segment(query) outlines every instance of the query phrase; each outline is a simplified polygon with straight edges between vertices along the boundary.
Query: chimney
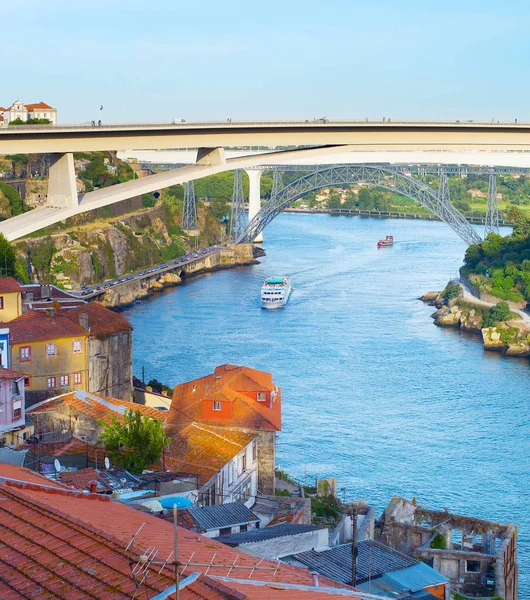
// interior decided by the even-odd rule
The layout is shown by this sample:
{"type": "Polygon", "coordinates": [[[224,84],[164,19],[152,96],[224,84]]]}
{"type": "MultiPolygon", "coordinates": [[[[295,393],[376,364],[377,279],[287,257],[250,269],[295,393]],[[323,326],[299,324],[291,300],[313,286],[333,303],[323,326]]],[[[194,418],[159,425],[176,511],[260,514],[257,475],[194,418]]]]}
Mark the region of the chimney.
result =
{"type": "Polygon", "coordinates": [[[50,319],[51,319],[52,323],[55,323],[55,308],[46,308],[46,317],[50,319]]]}
{"type": "Polygon", "coordinates": [[[87,330],[89,330],[88,318],[88,314],[86,313],[80,313],[79,316],[79,322],[80,326],[87,330]]]}
{"type": "Polygon", "coordinates": [[[98,483],[96,480],[93,480],[89,481],[89,492],[92,493],[97,493],[97,489],[98,483]]]}
{"type": "Polygon", "coordinates": [[[312,582],[314,587],[319,587],[319,585],[318,572],[314,571],[311,572],[312,578],[312,582]]]}

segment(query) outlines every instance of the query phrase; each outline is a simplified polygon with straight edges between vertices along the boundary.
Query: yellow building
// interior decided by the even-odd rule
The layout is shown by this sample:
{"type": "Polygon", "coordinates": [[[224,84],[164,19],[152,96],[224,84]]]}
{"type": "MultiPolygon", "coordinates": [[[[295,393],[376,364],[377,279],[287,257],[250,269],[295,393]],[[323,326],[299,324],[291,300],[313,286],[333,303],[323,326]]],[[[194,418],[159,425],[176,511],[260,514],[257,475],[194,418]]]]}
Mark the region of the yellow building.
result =
{"type": "Polygon", "coordinates": [[[25,374],[26,406],[30,406],[49,397],[66,391],[86,388],[88,380],[88,331],[70,319],[51,308],[45,311],[30,310],[10,322],[11,368],[25,374]]]}
{"type": "Polygon", "coordinates": [[[0,278],[0,322],[6,323],[11,321],[22,314],[22,296],[21,298],[22,288],[11,276],[6,278],[0,278]]]}

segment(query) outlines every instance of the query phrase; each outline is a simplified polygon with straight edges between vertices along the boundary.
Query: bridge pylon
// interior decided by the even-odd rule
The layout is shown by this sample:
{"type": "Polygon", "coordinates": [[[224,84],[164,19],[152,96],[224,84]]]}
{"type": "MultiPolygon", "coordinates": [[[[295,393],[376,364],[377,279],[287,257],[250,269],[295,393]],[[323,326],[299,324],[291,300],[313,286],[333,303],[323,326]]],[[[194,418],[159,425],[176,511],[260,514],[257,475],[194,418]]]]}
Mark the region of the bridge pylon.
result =
{"type": "Polygon", "coordinates": [[[182,216],[182,229],[189,235],[199,235],[200,230],[198,225],[196,201],[194,189],[194,182],[192,181],[185,182],[184,198],[182,216]]]}
{"type": "Polygon", "coordinates": [[[486,216],[484,236],[485,238],[490,233],[499,233],[499,222],[498,205],[496,181],[496,176],[494,172],[490,172],[487,202],[486,216]]]}
{"type": "Polygon", "coordinates": [[[244,201],[244,195],[242,177],[242,170],[239,169],[234,172],[234,183],[232,201],[232,206],[230,222],[230,241],[235,242],[245,230],[247,223],[244,201]]]}

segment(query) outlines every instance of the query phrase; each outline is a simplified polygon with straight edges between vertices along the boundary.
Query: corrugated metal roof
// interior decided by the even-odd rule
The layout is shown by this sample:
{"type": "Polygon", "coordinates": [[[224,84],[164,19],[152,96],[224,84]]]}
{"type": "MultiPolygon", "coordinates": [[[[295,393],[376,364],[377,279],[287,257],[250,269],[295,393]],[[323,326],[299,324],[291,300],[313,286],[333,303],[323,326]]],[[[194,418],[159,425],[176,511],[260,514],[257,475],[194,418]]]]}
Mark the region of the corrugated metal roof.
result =
{"type": "Polygon", "coordinates": [[[408,568],[385,574],[388,578],[410,591],[416,591],[429,586],[444,584],[448,582],[447,578],[426,564],[419,561],[419,563],[408,568]]]}
{"type": "Polygon", "coordinates": [[[237,533],[226,536],[220,536],[214,539],[228,545],[235,546],[243,544],[258,542],[279,537],[296,535],[313,531],[320,529],[320,527],[315,525],[310,525],[292,524],[286,523],[260,529],[256,529],[245,532],[237,533]]]}
{"type": "Polygon", "coordinates": [[[259,522],[259,518],[242,503],[238,502],[229,503],[197,508],[193,508],[187,509],[199,527],[207,531],[248,523],[259,522]]]}
{"type": "MultiPolygon", "coordinates": [[[[400,553],[378,542],[371,540],[364,540],[358,543],[357,572],[357,583],[361,583],[369,579],[374,579],[388,572],[406,568],[419,563],[416,560],[400,553]]],[[[351,584],[352,574],[352,544],[345,544],[319,552],[314,550],[292,555],[296,560],[323,575],[347,584],[351,584]]]]}
{"type": "Polygon", "coordinates": [[[417,592],[413,592],[401,595],[395,599],[397,600],[439,600],[437,597],[430,593],[425,590],[421,590],[417,592]]]}

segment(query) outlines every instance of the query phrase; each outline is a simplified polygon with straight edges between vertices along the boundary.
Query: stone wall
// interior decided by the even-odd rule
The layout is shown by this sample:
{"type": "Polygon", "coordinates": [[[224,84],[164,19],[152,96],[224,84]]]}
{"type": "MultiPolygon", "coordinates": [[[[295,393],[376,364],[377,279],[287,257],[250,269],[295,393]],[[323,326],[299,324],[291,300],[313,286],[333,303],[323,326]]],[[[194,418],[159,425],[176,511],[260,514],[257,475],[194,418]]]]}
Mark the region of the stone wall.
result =
{"type": "Polygon", "coordinates": [[[89,374],[88,391],[111,397],[132,401],[132,331],[123,331],[106,336],[102,338],[90,336],[88,345],[89,359],[89,374]]]}
{"type": "Polygon", "coordinates": [[[275,495],[275,455],[276,435],[276,431],[259,431],[258,448],[258,486],[259,494],[266,495],[275,495]]]}

